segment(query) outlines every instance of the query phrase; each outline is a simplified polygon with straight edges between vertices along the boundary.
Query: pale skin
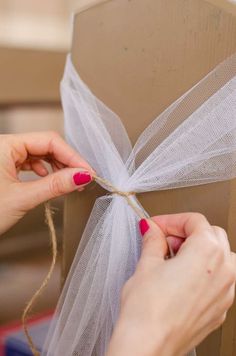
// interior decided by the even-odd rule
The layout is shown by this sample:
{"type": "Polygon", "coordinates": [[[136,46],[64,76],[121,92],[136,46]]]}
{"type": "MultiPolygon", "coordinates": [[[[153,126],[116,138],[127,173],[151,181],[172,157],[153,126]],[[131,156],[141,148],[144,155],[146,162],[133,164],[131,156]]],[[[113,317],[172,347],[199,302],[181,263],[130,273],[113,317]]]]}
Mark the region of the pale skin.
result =
{"type": "MultiPolygon", "coordinates": [[[[128,280],[122,290],[120,314],[114,330],[106,356],[181,356],[196,346],[210,333],[224,322],[227,312],[234,300],[236,275],[236,256],[230,249],[226,232],[221,227],[211,226],[203,215],[196,213],[179,214],[154,217],[146,222],[149,227],[143,236],[142,253],[134,275],[128,280]],[[167,240],[177,254],[173,259],[164,259],[168,252],[167,240]]],[[[94,171],[79,154],[66,144],[60,136],[53,132],[45,132],[16,135],[0,135],[0,195],[1,199],[0,212],[0,235],[8,230],[29,211],[41,203],[61,195],[77,190],[83,190],[85,186],[74,177],[82,172],[92,177],[94,171]],[[36,181],[21,182],[18,175],[21,170],[32,170],[41,178],[36,181]],[[53,172],[48,172],[43,161],[50,162],[53,172]]]]}

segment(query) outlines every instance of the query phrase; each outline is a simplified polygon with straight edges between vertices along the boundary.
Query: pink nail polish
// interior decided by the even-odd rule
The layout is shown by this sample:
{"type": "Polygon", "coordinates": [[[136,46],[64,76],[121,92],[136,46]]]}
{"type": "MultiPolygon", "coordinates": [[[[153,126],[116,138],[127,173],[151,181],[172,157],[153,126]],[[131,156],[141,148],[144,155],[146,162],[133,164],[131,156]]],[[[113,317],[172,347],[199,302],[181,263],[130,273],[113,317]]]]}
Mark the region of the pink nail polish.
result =
{"type": "Polygon", "coordinates": [[[140,233],[141,231],[142,236],[148,231],[150,227],[147,221],[145,220],[147,219],[141,219],[139,223],[140,233]]]}
{"type": "Polygon", "coordinates": [[[89,183],[92,179],[90,174],[89,173],[89,172],[82,171],[84,172],[79,172],[74,175],[73,178],[74,182],[77,186],[82,185],[89,183]]]}

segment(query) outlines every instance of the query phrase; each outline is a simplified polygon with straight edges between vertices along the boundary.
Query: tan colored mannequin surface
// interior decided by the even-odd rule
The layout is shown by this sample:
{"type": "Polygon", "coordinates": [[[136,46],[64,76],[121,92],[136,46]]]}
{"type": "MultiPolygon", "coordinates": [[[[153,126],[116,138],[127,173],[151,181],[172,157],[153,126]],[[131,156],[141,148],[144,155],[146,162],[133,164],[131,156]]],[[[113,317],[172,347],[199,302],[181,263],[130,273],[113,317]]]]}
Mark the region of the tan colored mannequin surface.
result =
{"type": "MultiPolygon", "coordinates": [[[[236,17],[223,9],[227,1],[221,1],[222,8],[202,0],[126,0],[109,0],[111,1],[89,2],[92,7],[81,7],[80,12],[75,17],[72,50],[72,60],[81,77],[95,94],[110,108],[120,116],[133,143],[152,120],[184,92],[191,87],[220,62],[236,51],[236,17]]],[[[233,231],[236,231],[236,182],[232,181],[202,186],[143,194],[139,196],[141,202],[148,212],[152,215],[189,211],[199,211],[206,215],[212,224],[220,225],[228,230],[232,247],[236,251],[236,243],[233,239],[233,231]]],[[[65,210],[65,231],[63,265],[63,277],[65,278],[80,240],[81,235],[95,199],[99,194],[103,194],[102,189],[92,186],[79,196],[76,192],[66,199],[65,210]]],[[[234,320],[236,320],[236,307],[234,306],[223,328],[214,333],[200,346],[198,356],[223,356],[236,355],[234,320]]]]}
{"type": "MultiPolygon", "coordinates": [[[[73,0],[72,3],[72,8],[74,11],[74,13],[79,13],[101,4],[108,1],[112,1],[110,0],[73,0]]],[[[206,0],[207,2],[212,4],[234,15],[236,15],[236,8],[234,2],[234,0],[206,0]]]]}

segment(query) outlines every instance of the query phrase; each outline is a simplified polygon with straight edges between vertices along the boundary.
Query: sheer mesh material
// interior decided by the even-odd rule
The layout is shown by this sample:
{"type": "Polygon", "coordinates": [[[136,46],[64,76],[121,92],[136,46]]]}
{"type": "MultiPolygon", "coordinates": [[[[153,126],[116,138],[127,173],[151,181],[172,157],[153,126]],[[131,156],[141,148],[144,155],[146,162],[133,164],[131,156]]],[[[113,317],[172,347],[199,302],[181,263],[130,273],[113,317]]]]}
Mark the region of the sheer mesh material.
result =
{"type": "MultiPolygon", "coordinates": [[[[63,79],[61,85],[62,100],[65,117],[65,130],[68,142],[84,157],[101,177],[108,180],[121,190],[126,191],[144,192],[165,189],[197,185],[236,178],[236,57],[235,54],[217,67],[196,85],[170,106],[148,126],[132,149],[127,133],[119,117],[107,107],[95,96],[81,79],[73,66],[70,55],[68,55],[63,79]]],[[[43,355],[72,356],[104,356],[119,310],[120,292],[125,281],[133,274],[140,255],[140,236],[137,228],[138,218],[123,197],[115,195],[101,197],[97,200],[89,219],[71,269],[58,304],[54,319],[44,349],[43,355]]],[[[137,198],[133,200],[138,203],[137,198]]]]}

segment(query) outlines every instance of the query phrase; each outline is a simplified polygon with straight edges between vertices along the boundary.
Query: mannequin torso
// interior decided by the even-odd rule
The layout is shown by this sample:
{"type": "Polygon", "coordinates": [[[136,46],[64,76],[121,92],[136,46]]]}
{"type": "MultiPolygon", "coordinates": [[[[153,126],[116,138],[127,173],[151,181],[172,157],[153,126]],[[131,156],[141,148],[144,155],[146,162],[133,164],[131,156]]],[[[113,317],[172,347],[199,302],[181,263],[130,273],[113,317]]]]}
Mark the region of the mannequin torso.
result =
{"type": "MultiPolygon", "coordinates": [[[[221,61],[236,51],[236,18],[224,10],[205,1],[197,0],[176,0],[169,2],[162,0],[122,0],[96,1],[82,2],[80,12],[75,16],[72,49],[72,60],[81,77],[93,92],[98,97],[110,108],[119,115],[124,124],[133,143],[152,120],[169,105],[197,82],[221,61]]],[[[206,215],[212,224],[220,225],[228,229],[233,229],[233,211],[236,212],[236,208],[231,205],[235,189],[235,182],[224,182],[210,185],[144,194],[139,196],[141,202],[151,215],[188,211],[199,211],[206,215]]],[[[66,200],[65,217],[64,266],[64,276],[66,275],[72,260],[79,241],[78,237],[82,232],[95,198],[103,193],[101,188],[88,188],[78,199],[77,194],[73,194],[66,200]],[[80,210],[80,220],[76,215],[80,210]]],[[[199,355],[222,356],[233,354],[234,346],[233,342],[226,342],[228,349],[224,354],[219,345],[229,337],[224,332],[218,331],[200,348],[199,355]]]]}

